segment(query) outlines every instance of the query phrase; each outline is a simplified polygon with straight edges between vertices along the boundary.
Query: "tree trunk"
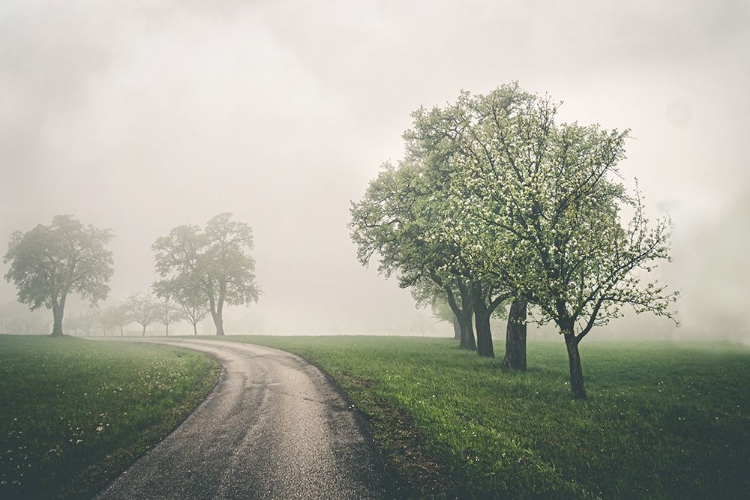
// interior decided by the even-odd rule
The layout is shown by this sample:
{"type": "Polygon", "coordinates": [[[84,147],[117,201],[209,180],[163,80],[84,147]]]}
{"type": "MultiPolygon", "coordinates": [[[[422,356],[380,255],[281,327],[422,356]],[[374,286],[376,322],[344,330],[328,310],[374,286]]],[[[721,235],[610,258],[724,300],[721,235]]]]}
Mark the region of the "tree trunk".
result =
{"type": "Polygon", "coordinates": [[[121,333],[121,337],[124,336],[124,331],[122,323],[120,326],[121,333]]]}
{"type": "Polygon", "coordinates": [[[477,342],[477,355],[485,357],[494,357],[494,353],[490,323],[491,312],[488,308],[483,298],[479,297],[474,303],[474,311],[476,324],[477,342]]]}
{"type": "Polygon", "coordinates": [[[575,336],[572,331],[569,333],[565,333],[564,336],[569,359],[570,377],[570,384],[573,397],[577,399],[586,399],[587,395],[584,386],[584,380],[582,370],[581,360],[578,346],[580,339],[575,336]]]}
{"type": "Polygon", "coordinates": [[[167,322],[165,325],[165,333],[166,335],[164,336],[168,336],[168,332],[169,328],[168,329],[169,324],[167,322]]]}
{"type": "Polygon", "coordinates": [[[469,350],[476,350],[476,344],[472,320],[472,316],[473,312],[470,308],[467,313],[458,317],[461,333],[460,347],[469,350]]]}
{"type": "Polygon", "coordinates": [[[63,307],[53,303],[53,330],[51,334],[54,337],[63,335],[63,329],[62,325],[63,317],[63,307]]]}
{"type": "Polygon", "coordinates": [[[197,336],[197,323],[193,323],[194,331],[194,335],[197,336]]]}
{"type": "MultiPolygon", "coordinates": [[[[453,291],[450,287],[445,288],[446,298],[460,329],[460,340],[459,347],[464,349],[475,350],[476,346],[472,322],[473,311],[467,288],[459,280],[457,283],[460,295],[460,306],[453,291]]],[[[438,279],[434,278],[437,283],[441,282],[438,279]]]]}
{"type": "Polygon", "coordinates": [[[220,296],[216,302],[216,306],[214,310],[212,301],[211,308],[211,312],[214,322],[216,329],[216,336],[224,336],[225,334],[223,327],[223,319],[222,315],[223,311],[224,296],[220,294],[220,296]]]}
{"type": "Polygon", "coordinates": [[[521,299],[514,299],[510,308],[506,331],[506,346],[504,360],[504,365],[508,368],[523,371],[527,371],[526,345],[527,337],[527,327],[526,323],[527,311],[527,304],[525,300],[521,299]]]}
{"type": "Polygon", "coordinates": [[[223,327],[223,320],[220,312],[216,312],[218,313],[212,313],[212,316],[215,324],[216,330],[216,334],[217,336],[221,336],[225,335],[225,333],[223,327]]]}
{"type": "Polygon", "coordinates": [[[145,337],[146,327],[146,325],[143,325],[142,336],[145,337]]]}
{"type": "Polygon", "coordinates": [[[461,340],[462,337],[461,332],[461,328],[460,323],[458,319],[454,313],[452,322],[454,331],[454,339],[459,340],[461,340]]]}

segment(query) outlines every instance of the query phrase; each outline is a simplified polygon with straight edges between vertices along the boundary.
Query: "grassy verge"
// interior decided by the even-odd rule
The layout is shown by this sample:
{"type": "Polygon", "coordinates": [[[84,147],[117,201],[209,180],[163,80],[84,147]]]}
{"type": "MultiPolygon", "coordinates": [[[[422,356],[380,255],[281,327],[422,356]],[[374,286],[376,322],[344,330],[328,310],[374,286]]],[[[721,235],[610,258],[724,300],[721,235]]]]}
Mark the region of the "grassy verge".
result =
{"type": "Polygon", "coordinates": [[[669,343],[623,344],[582,344],[581,349],[589,401],[573,401],[569,394],[566,352],[562,343],[539,342],[529,344],[529,373],[504,373],[497,360],[479,359],[475,354],[458,350],[450,340],[407,338],[345,337],[226,337],[230,340],[269,345],[297,353],[315,363],[334,378],[368,419],[391,464],[399,469],[410,484],[410,494],[415,497],[522,498],[747,498],[750,482],[750,349],[728,346],[686,346],[669,343]]]}
{"type": "Polygon", "coordinates": [[[85,498],[93,495],[163,437],[189,414],[215,384],[220,368],[217,362],[197,352],[161,346],[141,346],[133,344],[93,342],[70,338],[2,336],[0,341],[0,498],[85,498]]]}

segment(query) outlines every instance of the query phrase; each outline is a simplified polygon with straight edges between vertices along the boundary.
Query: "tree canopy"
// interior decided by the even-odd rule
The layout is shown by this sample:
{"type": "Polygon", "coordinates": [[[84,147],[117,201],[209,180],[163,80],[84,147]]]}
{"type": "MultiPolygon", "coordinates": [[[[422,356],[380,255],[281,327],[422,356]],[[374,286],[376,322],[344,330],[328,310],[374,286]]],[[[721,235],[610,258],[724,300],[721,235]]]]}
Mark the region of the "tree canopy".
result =
{"type": "Polygon", "coordinates": [[[260,292],[256,283],[254,259],[249,254],[253,247],[253,236],[251,227],[245,223],[232,220],[232,213],[221,213],[209,220],[204,229],[190,225],[183,225],[172,229],[168,235],[158,238],[152,247],[155,253],[157,273],[164,279],[155,281],[153,288],[158,296],[172,298],[179,303],[196,304],[197,297],[202,297],[209,307],[218,335],[224,335],[223,320],[224,304],[241,305],[257,301],[260,292]]]}
{"type": "Polygon", "coordinates": [[[625,143],[629,132],[556,122],[559,105],[549,97],[528,93],[512,82],[482,96],[463,92],[455,103],[442,108],[415,111],[413,128],[405,133],[407,157],[397,168],[389,166],[371,183],[362,201],[352,205],[352,237],[358,245],[360,262],[365,263],[378,252],[383,273],[398,272],[402,286],[416,283],[416,278],[431,277],[435,282],[460,276],[470,288],[478,336],[499,298],[513,298],[507,334],[525,336],[526,304],[530,305],[534,322],[555,324],[564,338],[570,363],[571,388],[575,397],[585,397],[578,343],[595,327],[621,315],[622,305],[673,318],[670,306],[677,296],[649,275],[660,260],[669,260],[669,219],[648,223],[641,194],[627,189],[617,166],[625,158],[625,143]],[[623,223],[623,212],[630,217],[623,223]]]}
{"type": "Polygon", "coordinates": [[[363,198],[350,206],[351,220],[349,226],[353,241],[357,244],[359,262],[366,266],[375,255],[379,262],[378,271],[389,277],[395,274],[401,287],[425,287],[425,281],[432,282],[445,296],[460,325],[461,332],[461,346],[470,349],[476,349],[472,320],[476,292],[470,268],[466,266],[453,239],[428,237],[429,228],[442,223],[445,219],[439,192],[425,175],[419,156],[415,155],[399,163],[397,168],[387,162],[378,176],[371,181],[363,198]]]}
{"type": "Polygon", "coordinates": [[[452,203],[457,223],[438,229],[443,237],[453,237],[464,251],[465,258],[484,273],[493,275],[508,282],[518,295],[532,303],[539,323],[554,322],[565,339],[570,361],[572,392],[578,397],[585,397],[578,344],[593,328],[619,316],[623,305],[628,304],[638,312],[648,311],[672,317],[669,307],[677,295],[647,276],[659,260],[669,258],[669,220],[660,218],[652,227],[646,218],[640,192],[628,193],[617,167],[624,156],[628,131],[604,130],[597,125],[559,124],[555,121],[559,105],[549,98],[530,94],[511,83],[485,96],[463,94],[454,108],[453,134],[450,138],[463,153],[454,159],[463,166],[452,179],[452,203]],[[625,225],[621,220],[623,208],[633,214],[625,225]]]}
{"type": "Polygon", "coordinates": [[[379,260],[379,271],[388,277],[396,273],[401,287],[414,287],[429,279],[441,290],[457,319],[461,332],[461,346],[478,352],[481,356],[494,356],[490,326],[490,318],[497,308],[514,295],[507,282],[484,272],[485,268],[467,260],[468,252],[461,246],[473,244],[438,229],[454,224],[453,190],[452,179],[461,173],[462,163],[454,160],[462,155],[461,144],[450,139],[453,109],[436,109],[428,113],[423,110],[415,111],[413,127],[404,134],[407,152],[404,159],[396,166],[386,163],[378,176],[370,184],[363,198],[351,206],[351,235],[358,247],[358,258],[365,266],[375,254],[379,260]],[[473,336],[476,324],[476,342],[473,336]]]}
{"type": "Polygon", "coordinates": [[[106,298],[109,291],[108,283],[113,273],[112,252],[105,247],[113,237],[110,229],[99,229],[90,225],[85,225],[69,215],[57,215],[49,226],[39,225],[25,233],[17,231],[11,237],[3,262],[11,264],[4,278],[9,282],[13,282],[17,289],[18,301],[28,305],[33,310],[43,306],[53,311],[53,336],[63,335],[63,317],[67,295],[72,292],[90,300],[93,305],[106,298]]]}

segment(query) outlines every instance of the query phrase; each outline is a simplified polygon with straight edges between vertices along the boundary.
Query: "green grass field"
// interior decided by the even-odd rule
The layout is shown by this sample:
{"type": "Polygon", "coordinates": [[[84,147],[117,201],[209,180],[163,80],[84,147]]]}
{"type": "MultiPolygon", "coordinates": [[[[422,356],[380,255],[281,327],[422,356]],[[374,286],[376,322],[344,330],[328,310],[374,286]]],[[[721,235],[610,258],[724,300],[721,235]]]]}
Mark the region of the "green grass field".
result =
{"type": "Polygon", "coordinates": [[[346,337],[227,337],[226,339],[279,347],[307,358],[332,376],[368,419],[390,462],[401,471],[408,485],[405,491],[415,497],[508,498],[748,498],[750,484],[750,350],[739,346],[681,345],[664,342],[642,343],[582,343],[581,350],[589,400],[572,400],[568,384],[567,359],[562,341],[529,343],[529,371],[524,374],[503,372],[498,360],[480,359],[474,354],[457,349],[453,340],[410,338],[346,337]]]}
{"type": "MultiPolygon", "coordinates": [[[[404,477],[403,496],[455,498],[746,498],[750,487],[750,349],[735,346],[685,345],[666,343],[583,343],[581,347],[589,400],[574,401],[569,394],[566,353],[562,342],[530,342],[528,374],[502,371],[498,360],[483,359],[456,348],[453,340],[391,337],[229,337],[220,339],[268,345],[299,353],[332,376],[366,417],[388,460],[404,477]]],[[[167,347],[93,342],[67,338],[0,336],[0,498],[84,498],[93,494],[178,424],[210,390],[219,371],[216,362],[197,353],[167,347]]]]}
{"type": "Polygon", "coordinates": [[[189,414],[215,384],[220,368],[216,361],[193,351],[160,346],[142,346],[131,344],[95,342],[71,338],[0,336],[0,498],[86,498],[93,495],[163,437],[189,414]]]}

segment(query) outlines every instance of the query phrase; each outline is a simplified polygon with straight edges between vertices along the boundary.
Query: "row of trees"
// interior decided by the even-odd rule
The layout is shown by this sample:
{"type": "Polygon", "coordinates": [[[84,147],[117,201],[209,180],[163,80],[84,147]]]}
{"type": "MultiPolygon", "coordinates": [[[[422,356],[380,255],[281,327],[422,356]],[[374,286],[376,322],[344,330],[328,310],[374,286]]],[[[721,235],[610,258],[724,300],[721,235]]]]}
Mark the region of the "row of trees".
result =
{"type": "MultiPolygon", "coordinates": [[[[135,322],[142,326],[144,335],[147,326],[155,321],[165,323],[168,335],[169,324],[182,319],[189,321],[197,332],[197,324],[210,313],[215,325],[217,335],[224,335],[223,311],[226,304],[242,305],[257,301],[259,293],[255,278],[255,261],[250,255],[253,245],[252,230],[248,224],[232,220],[232,213],[222,213],[210,219],[204,228],[188,225],[176,227],[168,235],[158,238],[152,247],[155,253],[156,270],[160,278],[152,286],[159,301],[151,294],[135,294],[123,303],[105,309],[99,318],[105,331],[107,325],[119,324],[122,333],[123,325],[135,322]]],[[[63,319],[67,298],[72,292],[89,301],[92,306],[105,299],[110,291],[108,283],[114,272],[112,252],[106,248],[113,236],[112,231],[84,224],[68,215],[53,217],[51,226],[39,225],[25,233],[18,231],[12,235],[3,261],[11,265],[4,278],[16,285],[19,302],[29,305],[32,311],[43,306],[53,311],[53,336],[63,335],[63,319]]]]}
{"type": "Polygon", "coordinates": [[[64,322],[65,329],[76,335],[80,329],[88,336],[92,330],[99,330],[105,336],[111,328],[119,327],[120,336],[124,335],[124,327],[130,324],[135,323],[141,326],[143,336],[148,326],[154,323],[159,323],[165,326],[165,334],[169,336],[169,326],[184,321],[189,323],[193,328],[193,332],[197,336],[197,325],[210,314],[208,303],[198,304],[181,304],[166,300],[161,300],[149,293],[133,294],[125,301],[114,304],[102,309],[92,307],[76,314],[68,314],[64,322]]]}
{"type": "Polygon", "coordinates": [[[12,333],[30,335],[36,335],[50,332],[52,321],[51,317],[43,311],[29,311],[29,309],[15,300],[0,305],[0,333],[12,333]]]}
{"type": "Polygon", "coordinates": [[[413,127],[405,133],[406,155],[397,165],[386,163],[381,173],[371,181],[362,200],[352,204],[350,230],[363,266],[376,257],[385,276],[397,275],[401,287],[411,287],[419,302],[446,302],[454,314],[463,347],[476,350],[481,356],[494,356],[489,319],[502,304],[509,304],[504,361],[510,368],[526,368],[526,322],[554,323],[564,338],[570,365],[570,386],[575,397],[586,398],[578,344],[595,327],[621,315],[622,305],[671,317],[669,306],[677,296],[655,280],[646,279],[659,260],[669,258],[669,220],[661,219],[651,226],[645,217],[641,195],[627,190],[616,167],[624,157],[628,132],[556,122],[559,102],[523,91],[515,82],[485,95],[461,94],[456,102],[445,107],[415,111],[413,127]],[[628,223],[622,224],[623,211],[630,215],[628,223]]]}

